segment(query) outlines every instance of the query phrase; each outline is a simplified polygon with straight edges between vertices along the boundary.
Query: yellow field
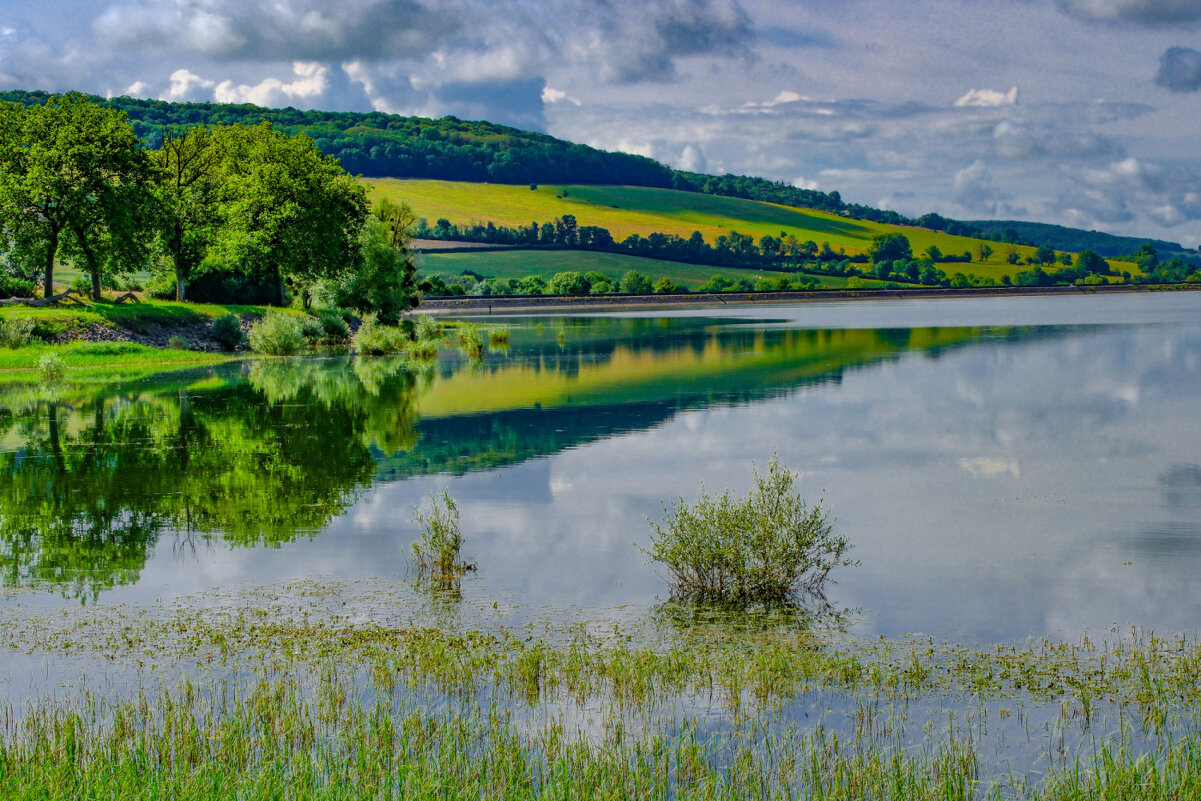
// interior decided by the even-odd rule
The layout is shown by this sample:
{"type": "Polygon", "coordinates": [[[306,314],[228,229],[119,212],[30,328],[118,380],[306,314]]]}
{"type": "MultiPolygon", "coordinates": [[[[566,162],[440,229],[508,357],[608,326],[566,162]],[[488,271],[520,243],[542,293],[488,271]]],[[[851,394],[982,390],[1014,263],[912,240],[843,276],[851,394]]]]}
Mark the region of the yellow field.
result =
{"type": "MultiPolygon", "coordinates": [[[[687,236],[697,230],[711,243],[731,229],[754,236],[792,234],[802,241],[828,242],[835,250],[843,249],[848,255],[866,252],[875,236],[899,231],[909,237],[915,256],[935,245],[945,254],[978,253],[979,240],[916,228],[896,226],[844,218],[834,214],[748,200],[654,188],[609,186],[540,186],[535,190],[522,186],[441,181],[365,178],[372,199],[383,197],[406,202],[432,225],[440,217],[460,225],[491,221],[498,225],[513,227],[550,221],[565,214],[573,214],[580,224],[606,227],[617,241],[635,233],[644,236],[657,232],[687,236]]],[[[994,254],[985,262],[940,264],[949,275],[959,271],[998,279],[1004,274],[1012,275],[1030,267],[1007,264],[1006,257],[1014,249],[1023,260],[1034,252],[1034,248],[990,242],[994,254]]]]}

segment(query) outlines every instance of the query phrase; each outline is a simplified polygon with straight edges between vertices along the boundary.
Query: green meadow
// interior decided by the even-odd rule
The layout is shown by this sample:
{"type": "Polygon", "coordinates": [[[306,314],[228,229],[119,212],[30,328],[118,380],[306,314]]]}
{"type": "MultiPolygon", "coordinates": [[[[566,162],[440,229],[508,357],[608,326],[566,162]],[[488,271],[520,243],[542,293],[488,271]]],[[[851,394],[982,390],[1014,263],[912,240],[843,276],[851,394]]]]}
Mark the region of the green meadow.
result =
{"type": "MultiPolygon", "coordinates": [[[[845,288],[848,281],[846,277],[805,275],[774,271],[698,265],[617,254],[586,251],[550,250],[502,250],[445,253],[427,252],[421,256],[420,269],[423,274],[436,275],[449,279],[469,271],[488,277],[507,279],[537,275],[546,278],[563,271],[599,272],[618,280],[628,270],[640,271],[654,281],[668,277],[692,291],[716,275],[734,279],[778,278],[782,277],[816,281],[824,288],[845,288]]],[[[865,287],[881,287],[886,282],[861,278],[865,287]]]]}
{"type": "MultiPolygon", "coordinates": [[[[417,215],[431,222],[443,217],[458,225],[489,221],[512,227],[550,221],[567,213],[575,216],[579,224],[606,227],[618,242],[632,234],[644,236],[658,232],[686,237],[699,230],[710,243],[733,230],[755,236],[790,234],[803,241],[826,242],[850,255],[867,252],[875,236],[899,232],[909,237],[915,256],[936,245],[944,254],[972,253],[975,260],[980,241],[919,228],[902,227],[840,217],[834,214],[749,200],[655,188],[582,185],[561,186],[541,185],[533,191],[527,186],[451,182],[447,181],[372,178],[368,181],[371,200],[383,197],[409,203],[417,215]]],[[[949,275],[959,271],[997,279],[1026,268],[1006,263],[1011,248],[1024,260],[1035,248],[990,242],[993,252],[987,261],[942,265],[949,275]]]]}

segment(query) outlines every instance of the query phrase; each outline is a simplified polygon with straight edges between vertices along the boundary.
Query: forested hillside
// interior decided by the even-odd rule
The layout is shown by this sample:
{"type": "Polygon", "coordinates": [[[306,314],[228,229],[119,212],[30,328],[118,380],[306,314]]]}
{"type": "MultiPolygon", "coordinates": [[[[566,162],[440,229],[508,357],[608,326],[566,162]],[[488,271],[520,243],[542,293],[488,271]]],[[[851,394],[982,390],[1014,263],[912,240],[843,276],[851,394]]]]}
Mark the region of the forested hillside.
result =
{"type": "Polygon", "coordinates": [[[1093,230],[1086,230],[1042,223],[1019,221],[991,221],[979,220],[967,224],[995,235],[1009,230],[1026,239],[1032,240],[1059,250],[1078,252],[1088,249],[1106,257],[1113,257],[1137,253],[1143,244],[1151,244],[1162,257],[1180,256],[1201,265],[1201,258],[1196,251],[1188,251],[1181,243],[1158,240],[1119,236],[1093,230]]]}

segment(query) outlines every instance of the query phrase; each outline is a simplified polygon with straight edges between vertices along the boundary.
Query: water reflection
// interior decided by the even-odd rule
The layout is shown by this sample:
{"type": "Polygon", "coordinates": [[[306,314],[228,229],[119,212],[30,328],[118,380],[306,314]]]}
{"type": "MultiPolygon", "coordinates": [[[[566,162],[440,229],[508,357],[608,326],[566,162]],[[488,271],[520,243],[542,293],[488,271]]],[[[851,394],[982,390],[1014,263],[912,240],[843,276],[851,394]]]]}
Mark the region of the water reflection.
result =
{"type": "MultiPolygon", "coordinates": [[[[844,312],[883,325],[806,328],[807,308],[780,317],[572,318],[514,324],[509,348],[473,365],[450,351],[434,367],[415,369],[398,359],[273,361],[177,374],[150,382],[94,388],[69,387],[52,399],[9,387],[0,404],[0,561],[5,587],[49,587],[69,597],[131,600],[201,591],[239,580],[269,582],[296,577],[404,576],[415,533],[411,510],[429,490],[448,490],[463,510],[464,556],[481,566],[460,591],[534,605],[653,606],[666,587],[636,549],[664,500],[694,496],[699,484],[745,490],[752,459],[762,466],[773,451],[804,474],[802,490],[825,498],[864,565],[842,573],[830,596],[834,607],[863,609],[859,630],[884,633],[928,631],[1002,640],[1139,623],[1161,629],[1192,629],[1201,611],[1190,590],[1201,561],[1201,431],[1194,421],[1201,388],[1201,330],[1176,308],[1172,325],[1122,319],[1054,326],[1055,306],[1028,325],[932,327],[890,324],[877,309],[844,312]]],[[[1006,321],[1027,318],[1023,300],[1002,307],[1006,321]]]]}

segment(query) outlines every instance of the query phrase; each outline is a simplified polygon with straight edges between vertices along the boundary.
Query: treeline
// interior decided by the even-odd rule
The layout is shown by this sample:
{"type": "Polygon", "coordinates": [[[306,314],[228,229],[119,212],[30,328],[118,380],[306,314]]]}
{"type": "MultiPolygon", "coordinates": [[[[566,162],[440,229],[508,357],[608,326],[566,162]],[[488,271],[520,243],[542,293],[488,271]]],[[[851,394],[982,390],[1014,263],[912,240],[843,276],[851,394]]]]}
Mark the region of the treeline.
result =
{"type": "Polygon", "coordinates": [[[289,136],[266,123],[199,125],[165,133],[151,149],[138,135],[124,112],[98,104],[79,94],[68,94],[33,105],[0,103],[0,272],[6,293],[30,295],[38,282],[47,298],[53,294],[56,264],[68,260],[88,276],[92,297],[100,299],[102,286],[116,286],[123,275],[150,270],[160,276],[159,295],[218,302],[285,304],[297,296],[307,308],[319,294],[331,305],[376,312],[392,320],[418,300],[407,237],[413,218],[408,208],[384,201],[369,213],[365,188],[305,136],[289,136]]]}
{"type": "MultiPolygon", "coordinates": [[[[137,134],[152,148],[158,148],[165,137],[178,128],[201,125],[256,125],[265,121],[284,133],[309,135],[324,154],[338,159],[347,171],[368,176],[418,178],[517,184],[558,183],[611,184],[665,188],[817,209],[851,218],[901,225],[918,225],[970,237],[1020,244],[1032,244],[1016,234],[999,233],[932,214],[913,220],[893,211],[844,202],[837,191],[825,192],[794,187],[781,181],[729,174],[718,176],[675,170],[646,157],[591,148],[546,135],[481,121],[464,121],[450,115],[437,120],[382,113],[304,111],[293,108],[268,109],[248,104],[180,103],[146,99],[90,97],[92,101],[127,113],[137,134]]],[[[9,91],[0,93],[0,99],[30,105],[43,104],[51,95],[44,92],[9,91]]]]}

